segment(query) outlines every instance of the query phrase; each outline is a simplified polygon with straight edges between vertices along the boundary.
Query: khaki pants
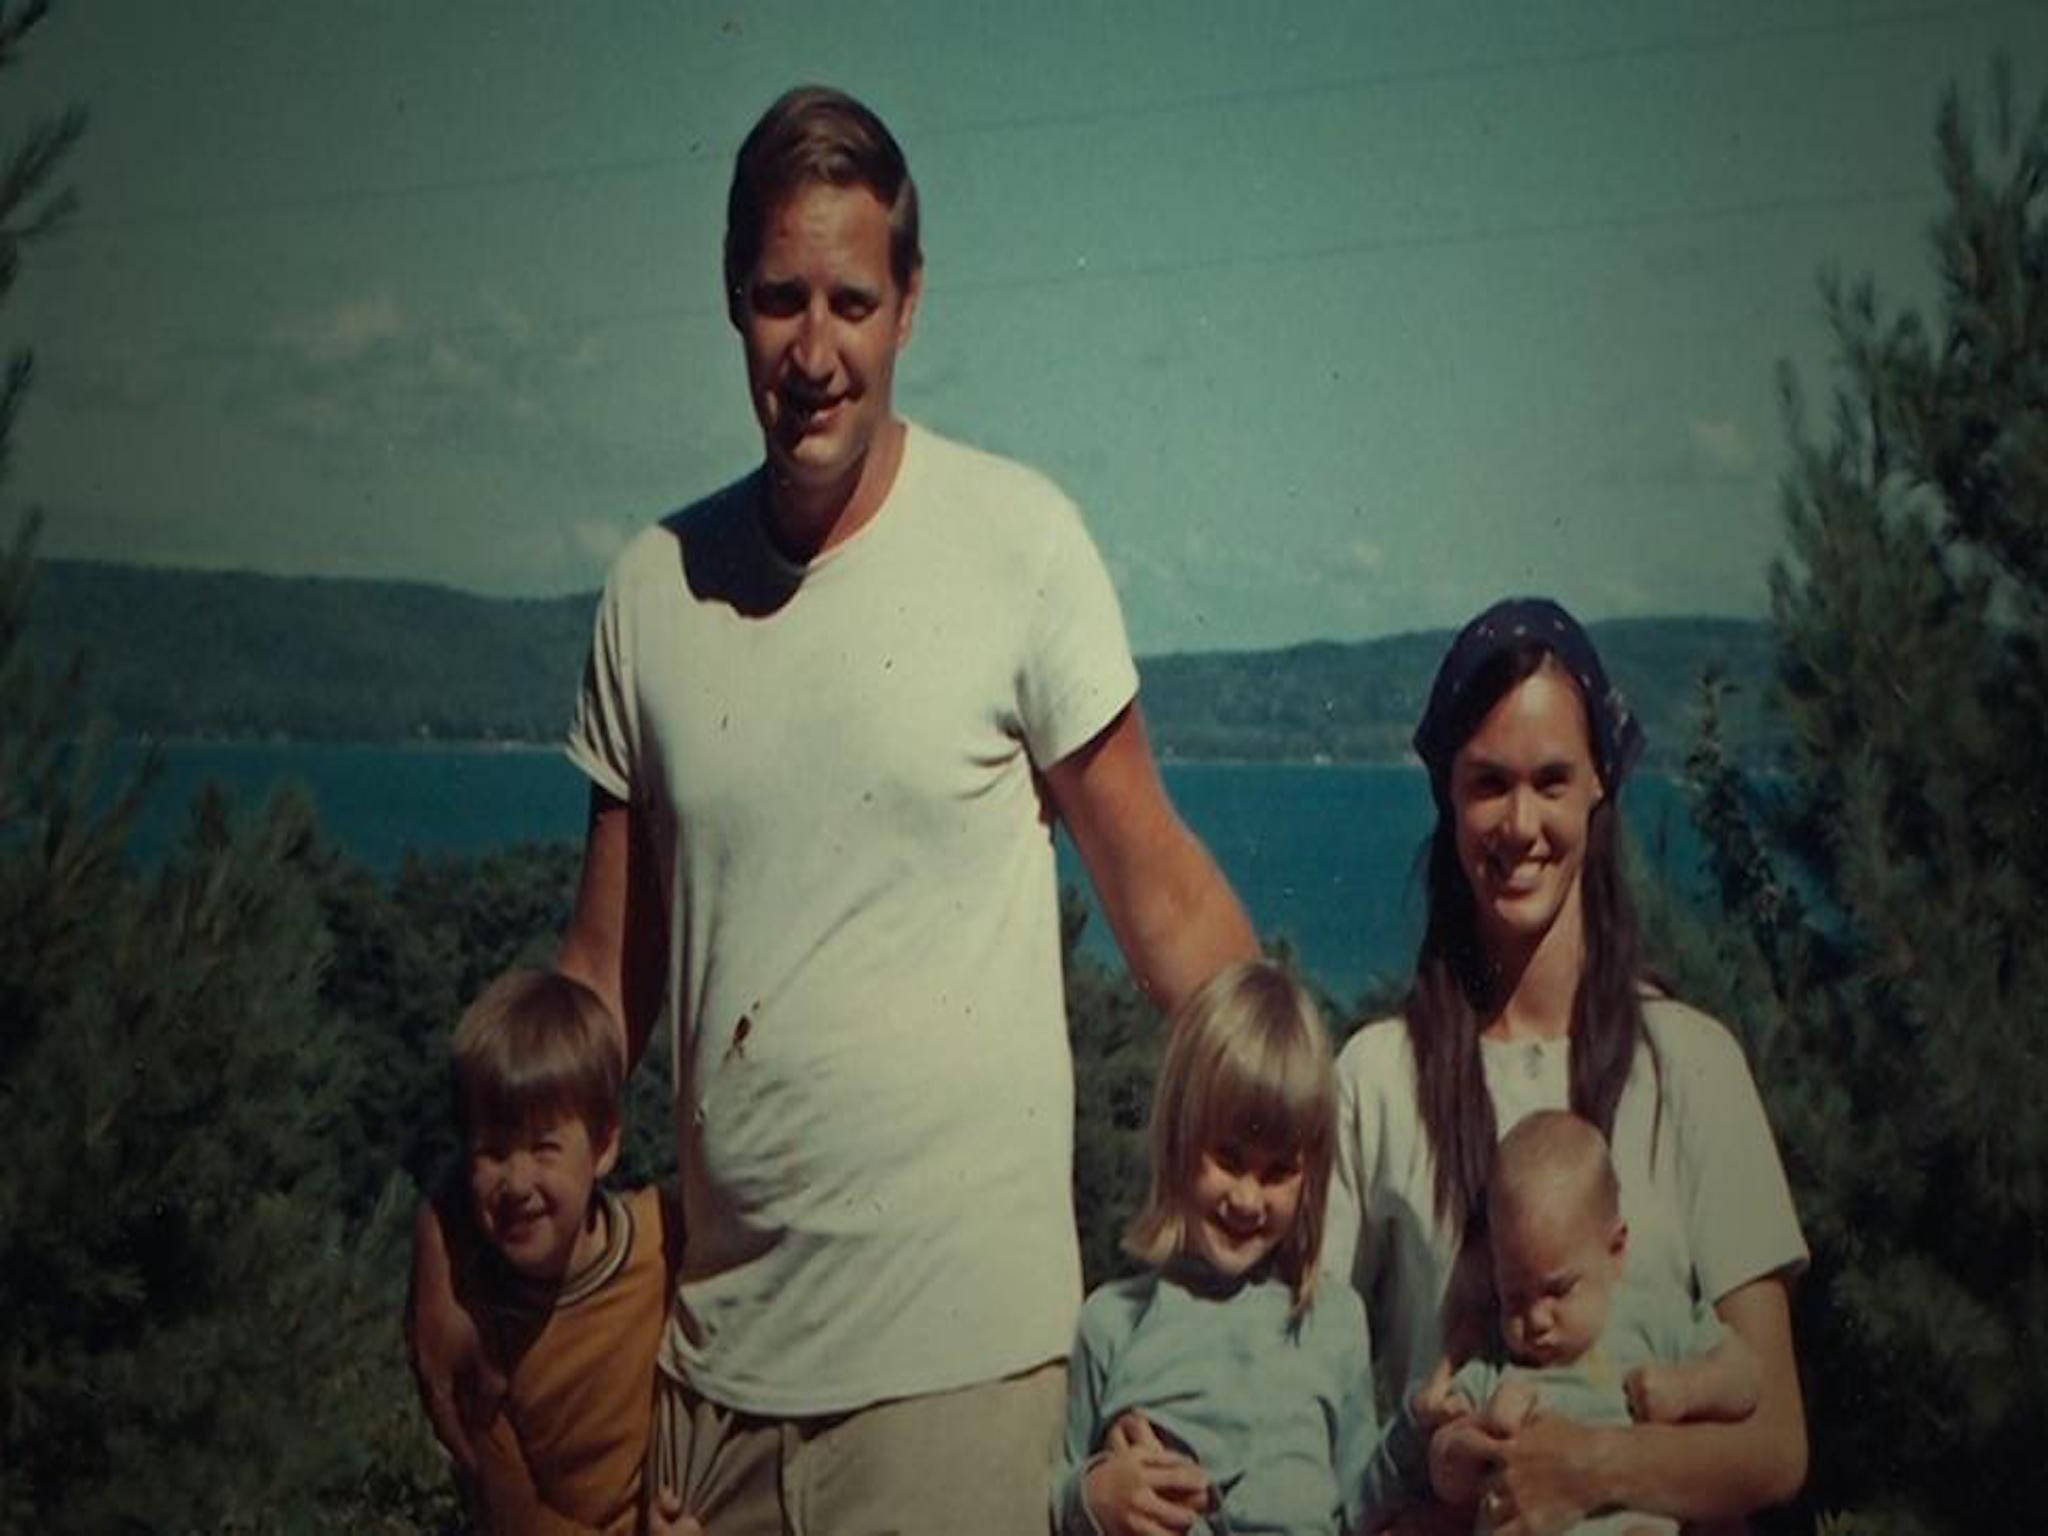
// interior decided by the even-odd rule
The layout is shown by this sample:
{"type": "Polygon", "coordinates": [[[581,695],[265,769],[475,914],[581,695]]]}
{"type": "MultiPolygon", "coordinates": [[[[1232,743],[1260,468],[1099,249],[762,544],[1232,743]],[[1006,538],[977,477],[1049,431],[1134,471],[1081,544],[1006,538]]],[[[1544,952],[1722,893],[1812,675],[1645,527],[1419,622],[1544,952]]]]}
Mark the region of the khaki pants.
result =
{"type": "Polygon", "coordinates": [[[684,1507],[714,1536],[1042,1536],[1048,1531],[1050,1474],[1064,1415],[1065,1363],[1056,1361],[1018,1376],[949,1392],[891,1401],[843,1414],[791,1419],[759,1417],[714,1404],[657,1370],[655,1422],[648,1481],[651,1491],[680,1490],[684,1507]]]}

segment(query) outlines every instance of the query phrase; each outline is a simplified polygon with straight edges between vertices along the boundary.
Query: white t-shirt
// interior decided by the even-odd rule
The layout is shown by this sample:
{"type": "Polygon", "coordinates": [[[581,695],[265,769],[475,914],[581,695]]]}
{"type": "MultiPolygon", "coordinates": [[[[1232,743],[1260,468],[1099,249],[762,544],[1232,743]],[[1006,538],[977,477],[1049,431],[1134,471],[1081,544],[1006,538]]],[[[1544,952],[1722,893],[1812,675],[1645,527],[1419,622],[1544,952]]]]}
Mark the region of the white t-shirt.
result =
{"type": "Polygon", "coordinates": [[[995,1379],[1066,1354],[1080,1296],[1071,1200],[1072,1077],[1063,1010],[1051,820],[1035,772],[1085,745],[1133,698],[1137,681],[1111,584],[1072,504],[1037,473],[910,427],[894,487],[872,522],[804,568],[789,565],[765,536],[759,472],[668,519],[627,546],[609,575],[569,745],[570,757],[650,829],[670,924],[668,984],[686,1251],[664,1364],[711,1400],[766,1415],[817,1414],[995,1379]]]}
{"type": "MultiPolygon", "coordinates": [[[[1661,1123],[1649,1055],[1640,1050],[1617,1107],[1612,1148],[1630,1240],[1627,1284],[1713,1303],[1746,1282],[1803,1265],[1808,1256],[1772,1134],[1739,1044],[1721,1023],[1674,1000],[1645,1000],[1646,1026],[1659,1054],[1663,1080],[1661,1123]]],[[[1401,1394],[1432,1369],[1442,1349],[1440,1312],[1458,1242],[1435,1216],[1434,1162],[1417,1104],[1415,1064],[1404,1020],[1397,1017],[1366,1025],[1339,1052],[1340,1131],[1324,1244],[1325,1267],[1364,1295],[1374,1338],[1376,1379],[1401,1394]]],[[[1483,1068],[1501,1135],[1536,1108],[1569,1108],[1568,1041],[1482,1042],[1483,1068]]]]}

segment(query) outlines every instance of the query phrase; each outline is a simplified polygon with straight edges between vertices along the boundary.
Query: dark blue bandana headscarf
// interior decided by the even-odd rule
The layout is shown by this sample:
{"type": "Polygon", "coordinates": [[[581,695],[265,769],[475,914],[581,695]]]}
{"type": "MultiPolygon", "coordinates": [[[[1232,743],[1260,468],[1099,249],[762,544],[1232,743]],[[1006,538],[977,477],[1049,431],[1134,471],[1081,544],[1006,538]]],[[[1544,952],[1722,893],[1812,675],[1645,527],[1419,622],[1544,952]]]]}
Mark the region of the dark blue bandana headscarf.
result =
{"type": "Polygon", "coordinates": [[[1510,598],[1495,604],[1470,622],[1456,637],[1438,670],[1422,720],[1414,733],[1413,746],[1430,773],[1432,790],[1439,804],[1446,804],[1451,762],[1462,741],[1452,739],[1460,724],[1462,696],[1487,663],[1506,650],[1532,643],[1550,651],[1577,682],[1586,706],[1596,766],[1605,790],[1614,792],[1645,746],[1644,732],[1620,691],[1611,684],[1592,642],[1578,622],[1560,604],[1545,598],[1510,598]]]}

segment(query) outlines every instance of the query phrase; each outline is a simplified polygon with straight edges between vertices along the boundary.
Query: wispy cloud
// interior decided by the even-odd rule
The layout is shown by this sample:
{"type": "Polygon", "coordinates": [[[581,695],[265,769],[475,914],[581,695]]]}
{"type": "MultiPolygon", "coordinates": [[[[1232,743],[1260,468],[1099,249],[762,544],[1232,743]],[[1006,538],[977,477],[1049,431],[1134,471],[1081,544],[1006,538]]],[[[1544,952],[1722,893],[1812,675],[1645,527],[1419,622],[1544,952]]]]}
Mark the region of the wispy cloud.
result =
{"type": "Polygon", "coordinates": [[[287,329],[282,339],[301,348],[308,360],[317,363],[345,363],[357,360],[380,345],[402,341],[409,327],[394,297],[386,292],[344,303],[304,325],[287,329]]]}
{"type": "Polygon", "coordinates": [[[1748,476],[1756,467],[1757,455],[1743,428],[1732,420],[1694,417],[1687,424],[1689,437],[1695,451],[1710,473],[1736,478],[1748,476]]]}
{"type": "Polygon", "coordinates": [[[268,341],[220,370],[218,386],[242,418],[315,447],[394,458],[413,452],[494,455],[518,460],[540,452],[555,459],[587,447],[572,407],[574,381],[603,363],[603,351],[594,336],[538,326],[520,308],[488,293],[477,296],[465,314],[429,313],[388,291],[354,297],[274,329],[268,341]]]}
{"type": "Polygon", "coordinates": [[[1673,427],[1668,425],[1623,445],[1594,475],[1595,482],[1610,487],[1649,489],[1752,482],[1759,474],[1762,459],[1748,429],[1730,417],[1693,415],[1673,427]]]}
{"type": "Polygon", "coordinates": [[[605,567],[635,529],[634,526],[599,520],[582,520],[570,525],[567,535],[570,546],[578,556],[592,567],[605,567]]]}

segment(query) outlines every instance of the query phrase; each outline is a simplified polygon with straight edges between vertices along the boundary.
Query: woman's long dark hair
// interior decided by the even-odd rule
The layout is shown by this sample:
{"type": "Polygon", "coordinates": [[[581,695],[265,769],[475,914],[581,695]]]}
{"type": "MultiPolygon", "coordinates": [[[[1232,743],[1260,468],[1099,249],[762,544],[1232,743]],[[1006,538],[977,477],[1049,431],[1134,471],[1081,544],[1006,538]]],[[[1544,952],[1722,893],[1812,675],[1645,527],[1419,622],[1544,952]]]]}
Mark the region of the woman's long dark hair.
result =
{"type": "MultiPolygon", "coordinates": [[[[1438,811],[1426,864],[1427,923],[1404,1012],[1417,1074],[1418,1106],[1435,1161],[1435,1211],[1451,1232],[1464,1233],[1478,1208],[1497,1140],[1497,1125],[1482,1069],[1481,1024],[1498,1008],[1500,979],[1479,934],[1474,899],[1456,850],[1454,813],[1446,783],[1438,789],[1438,811]]],[[[1612,1140],[1614,1117],[1639,1045],[1649,1048],[1654,1073],[1659,1066],[1643,1020],[1640,927],[1620,864],[1618,784],[1603,786],[1603,795],[1591,810],[1580,880],[1585,955],[1569,1026],[1569,1107],[1612,1140]]],[[[1464,691],[1452,735],[1462,746],[1499,700],[1553,657],[1549,648],[1533,642],[1504,649],[1484,666],[1464,691]]]]}

